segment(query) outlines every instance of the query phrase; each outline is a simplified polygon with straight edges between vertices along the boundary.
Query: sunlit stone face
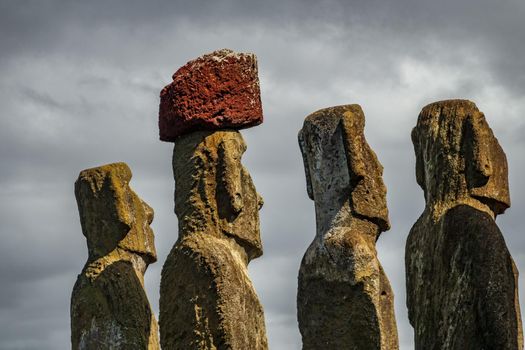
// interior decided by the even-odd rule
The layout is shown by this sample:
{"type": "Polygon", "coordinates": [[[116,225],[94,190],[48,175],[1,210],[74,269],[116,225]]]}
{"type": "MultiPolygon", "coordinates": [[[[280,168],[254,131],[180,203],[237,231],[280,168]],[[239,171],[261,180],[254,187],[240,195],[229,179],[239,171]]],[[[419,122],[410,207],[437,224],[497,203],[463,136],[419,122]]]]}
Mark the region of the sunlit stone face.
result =
{"type": "Polygon", "coordinates": [[[382,178],[382,166],[364,138],[364,115],[358,105],[347,105],[328,108],[316,112],[307,117],[303,127],[299,134],[299,141],[303,157],[307,180],[307,187],[310,198],[316,202],[318,218],[321,225],[330,225],[333,216],[337,212],[359,215],[368,218],[379,226],[381,231],[387,230],[389,226],[386,204],[386,190],[382,178]],[[328,215],[328,223],[324,218],[328,215]]]}
{"type": "Polygon", "coordinates": [[[154,244],[154,236],[150,225],[153,219],[153,209],[143,201],[139,197],[128,185],[131,178],[131,171],[125,163],[114,163],[99,167],[85,170],[81,172],[75,186],[75,190],[83,232],[87,239],[90,257],[97,258],[106,255],[118,247],[142,255],[148,263],[156,261],[156,252],[154,244]]]}

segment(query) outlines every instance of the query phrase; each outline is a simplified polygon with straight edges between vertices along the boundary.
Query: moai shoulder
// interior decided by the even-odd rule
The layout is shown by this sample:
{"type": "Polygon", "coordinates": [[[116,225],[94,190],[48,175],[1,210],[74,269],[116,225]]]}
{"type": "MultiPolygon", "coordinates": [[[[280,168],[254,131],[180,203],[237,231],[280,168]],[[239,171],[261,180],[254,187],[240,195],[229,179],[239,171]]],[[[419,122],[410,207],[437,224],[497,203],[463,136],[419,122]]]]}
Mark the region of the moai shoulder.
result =
{"type": "Polygon", "coordinates": [[[71,337],[73,349],[159,349],[157,324],[144,289],[144,274],[149,264],[156,261],[156,253],[153,232],[149,226],[153,219],[153,210],[137,196],[129,186],[131,171],[125,163],[114,163],[82,171],[75,184],[75,191],[83,234],[86,238],[88,247],[88,260],[74,287],[71,300],[71,337]]]}
{"type": "Polygon", "coordinates": [[[414,328],[416,349],[523,349],[523,340],[517,288],[517,270],[495,221],[496,216],[503,213],[510,205],[506,157],[484,116],[470,100],[449,100],[434,103],[424,107],[420,114],[412,135],[416,157],[416,177],[425,194],[426,205],[424,212],[412,228],[407,240],[405,257],[407,280],[407,303],[410,321],[414,328]]]}

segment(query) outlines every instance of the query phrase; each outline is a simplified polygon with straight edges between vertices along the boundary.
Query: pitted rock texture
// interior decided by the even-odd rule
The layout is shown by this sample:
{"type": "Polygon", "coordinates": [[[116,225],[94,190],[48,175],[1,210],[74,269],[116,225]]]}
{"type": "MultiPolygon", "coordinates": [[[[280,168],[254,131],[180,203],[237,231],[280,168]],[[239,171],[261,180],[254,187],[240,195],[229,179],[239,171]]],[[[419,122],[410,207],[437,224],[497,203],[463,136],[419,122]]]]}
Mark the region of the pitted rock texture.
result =
{"type": "Polygon", "coordinates": [[[297,301],[299,326],[304,349],[372,349],[393,350],[398,349],[398,339],[394,311],[393,293],[388,280],[378,259],[375,244],[381,232],[389,229],[388,210],[386,204],[386,190],[382,178],[383,169],[376,156],[365,140],[364,133],[365,117],[359,105],[345,105],[320,110],[308,116],[299,134],[299,143],[303,157],[309,197],[315,202],[317,232],[315,238],[304,255],[299,272],[297,301]]]}
{"type": "Polygon", "coordinates": [[[160,291],[160,323],[161,343],[163,349],[268,349],[263,309],[248,275],[247,266],[250,260],[262,255],[258,212],[262,205],[262,199],[257,193],[248,171],[241,163],[241,156],[247,148],[238,130],[221,131],[200,131],[178,137],[174,144],[173,165],[175,184],[175,212],[179,220],[179,237],[163,266],[160,291]]]}
{"type": "Polygon", "coordinates": [[[165,87],[160,94],[159,122],[160,140],[173,142],[178,136],[198,130],[239,129],[254,126],[263,122],[262,108],[256,55],[249,53],[237,53],[226,48],[200,57],[188,63],[177,71],[173,76],[173,82],[165,87]]]}
{"type": "Polygon", "coordinates": [[[407,240],[405,257],[407,292],[407,303],[410,322],[414,328],[415,338],[415,349],[428,350],[523,349],[523,338],[518,296],[518,272],[494,218],[510,206],[506,157],[483,115],[472,102],[465,100],[450,100],[437,102],[424,107],[412,132],[412,138],[416,155],[416,177],[425,194],[426,204],[424,211],[412,228],[407,240]]]}
{"type": "Polygon", "coordinates": [[[74,286],[71,299],[71,333],[72,349],[143,349],[154,350],[159,349],[158,327],[144,289],[144,274],[149,264],[157,260],[154,242],[154,236],[150,226],[153,219],[153,210],[132,191],[129,184],[132,174],[126,163],[113,163],[81,172],[75,184],[75,191],[83,234],[87,238],[88,252],[88,259],[74,286]]]}

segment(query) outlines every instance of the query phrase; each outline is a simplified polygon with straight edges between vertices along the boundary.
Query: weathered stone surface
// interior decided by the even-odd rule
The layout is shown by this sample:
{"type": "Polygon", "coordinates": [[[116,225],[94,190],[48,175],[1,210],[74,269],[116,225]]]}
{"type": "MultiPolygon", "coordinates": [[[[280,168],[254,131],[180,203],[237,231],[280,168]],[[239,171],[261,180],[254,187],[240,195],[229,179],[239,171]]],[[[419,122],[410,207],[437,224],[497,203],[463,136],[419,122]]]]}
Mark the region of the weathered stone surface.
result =
{"type": "Polygon", "coordinates": [[[161,92],[160,97],[159,120],[160,140],[173,142],[178,136],[197,130],[215,130],[229,128],[237,129],[250,127],[262,123],[263,119],[256,55],[248,53],[237,53],[227,49],[223,49],[200,57],[188,63],[177,71],[173,76],[173,82],[165,87],[161,92]]]}
{"type": "Polygon", "coordinates": [[[517,287],[518,272],[508,251],[503,237],[495,222],[495,217],[510,206],[507,178],[507,164],[505,155],[482,114],[472,102],[464,99],[437,102],[424,107],[412,132],[412,138],[416,155],[416,172],[417,182],[424,190],[426,205],[424,211],[412,228],[407,241],[405,258],[409,319],[415,330],[415,349],[426,350],[523,349],[523,339],[517,287]]]}
{"type": "Polygon", "coordinates": [[[77,279],[72,293],[71,304],[71,340],[73,349],[146,349],[150,350],[159,349],[157,324],[144,290],[144,274],[149,264],[156,261],[156,252],[154,244],[154,236],[150,226],[153,219],[153,210],[134,193],[129,186],[131,171],[125,163],[115,163],[82,171],[75,184],[75,191],[83,234],[87,240],[89,254],[87,262],[77,279]]]}
{"type": "Polygon", "coordinates": [[[241,158],[246,148],[244,141],[238,131],[200,131],[181,136],[174,141],[173,168],[176,187],[175,194],[175,211],[179,220],[179,237],[163,266],[160,293],[160,318],[161,344],[163,349],[267,349],[263,310],[248,275],[247,268],[249,261],[262,255],[258,211],[262,205],[262,199],[257,193],[247,169],[241,164],[241,158]]]}
{"type": "Polygon", "coordinates": [[[378,259],[375,244],[381,232],[390,228],[386,203],[386,189],[382,180],[382,167],[373,151],[366,142],[364,135],[365,117],[359,105],[344,105],[320,110],[308,116],[299,134],[299,143],[303,157],[307,181],[308,194],[315,203],[317,230],[316,236],[303,257],[299,273],[297,302],[299,326],[303,342],[303,349],[379,349],[390,350],[399,349],[393,302],[393,293],[388,280],[378,259]]]}

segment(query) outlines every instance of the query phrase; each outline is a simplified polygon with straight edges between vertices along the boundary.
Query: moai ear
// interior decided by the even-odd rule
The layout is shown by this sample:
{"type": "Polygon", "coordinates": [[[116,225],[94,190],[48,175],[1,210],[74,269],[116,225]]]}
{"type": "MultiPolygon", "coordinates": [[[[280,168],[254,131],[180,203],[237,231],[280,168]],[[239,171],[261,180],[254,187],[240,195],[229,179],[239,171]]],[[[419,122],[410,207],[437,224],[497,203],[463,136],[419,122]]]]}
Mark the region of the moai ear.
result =
{"type": "Polygon", "coordinates": [[[386,203],[386,188],[382,179],[382,175],[383,169],[375,154],[366,141],[364,135],[364,115],[359,107],[359,110],[345,112],[342,117],[340,123],[342,130],[343,143],[345,148],[346,153],[352,191],[351,194],[353,210],[357,214],[367,218],[371,221],[377,224],[381,231],[385,231],[389,229],[390,225],[388,217],[388,211],[386,203]]]}
{"type": "Polygon", "coordinates": [[[425,173],[423,157],[422,150],[417,129],[417,127],[413,127],[411,134],[411,137],[413,145],[416,158],[416,164],[415,168],[416,174],[416,180],[419,185],[424,191],[426,197],[426,192],[425,173]]]}
{"type": "Polygon", "coordinates": [[[298,141],[303,160],[304,167],[306,180],[307,193],[310,199],[314,200],[313,190],[311,180],[309,165],[307,155],[306,147],[302,129],[301,129],[298,134],[298,141]]]}
{"type": "Polygon", "coordinates": [[[361,110],[361,115],[354,113],[348,109],[342,116],[340,120],[340,124],[342,131],[343,142],[347,155],[347,163],[349,170],[349,174],[352,188],[354,188],[367,174],[363,148],[365,143],[363,131],[364,131],[364,116],[361,110]]]}
{"type": "Polygon", "coordinates": [[[472,188],[484,186],[488,181],[493,172],[492,163],[490,157],[490,148],[491,144],[490,140],[492,136],[484,118],[483,114],[476,111],[473,115],[469,115],[465,121],[462,146],[465,157],[465,168],[468,187],[472,188]]]}
{"type": "Polygon", "coordinates": [[[465,159],[465,169],[467,185],[470,195],[476,198],[489,206],[496,215],[502,214],[510,205],[510,198],[508,184],[508,168],[505,154],[487,123],[484,116],[480,111],[468,116],[465,122],[462,149],[465,159]]]}
{"type": "Polygon", "coordinates": [[[218,149],[217,180],[217,203],[220,216],[227,218],[228,221],[232,221],[242,210],[244,206],[242,194],[242,172],[241,157],[245,150],[245,145],[240,143],[235,140],[224,140],[219,144],[218,149]]]}

